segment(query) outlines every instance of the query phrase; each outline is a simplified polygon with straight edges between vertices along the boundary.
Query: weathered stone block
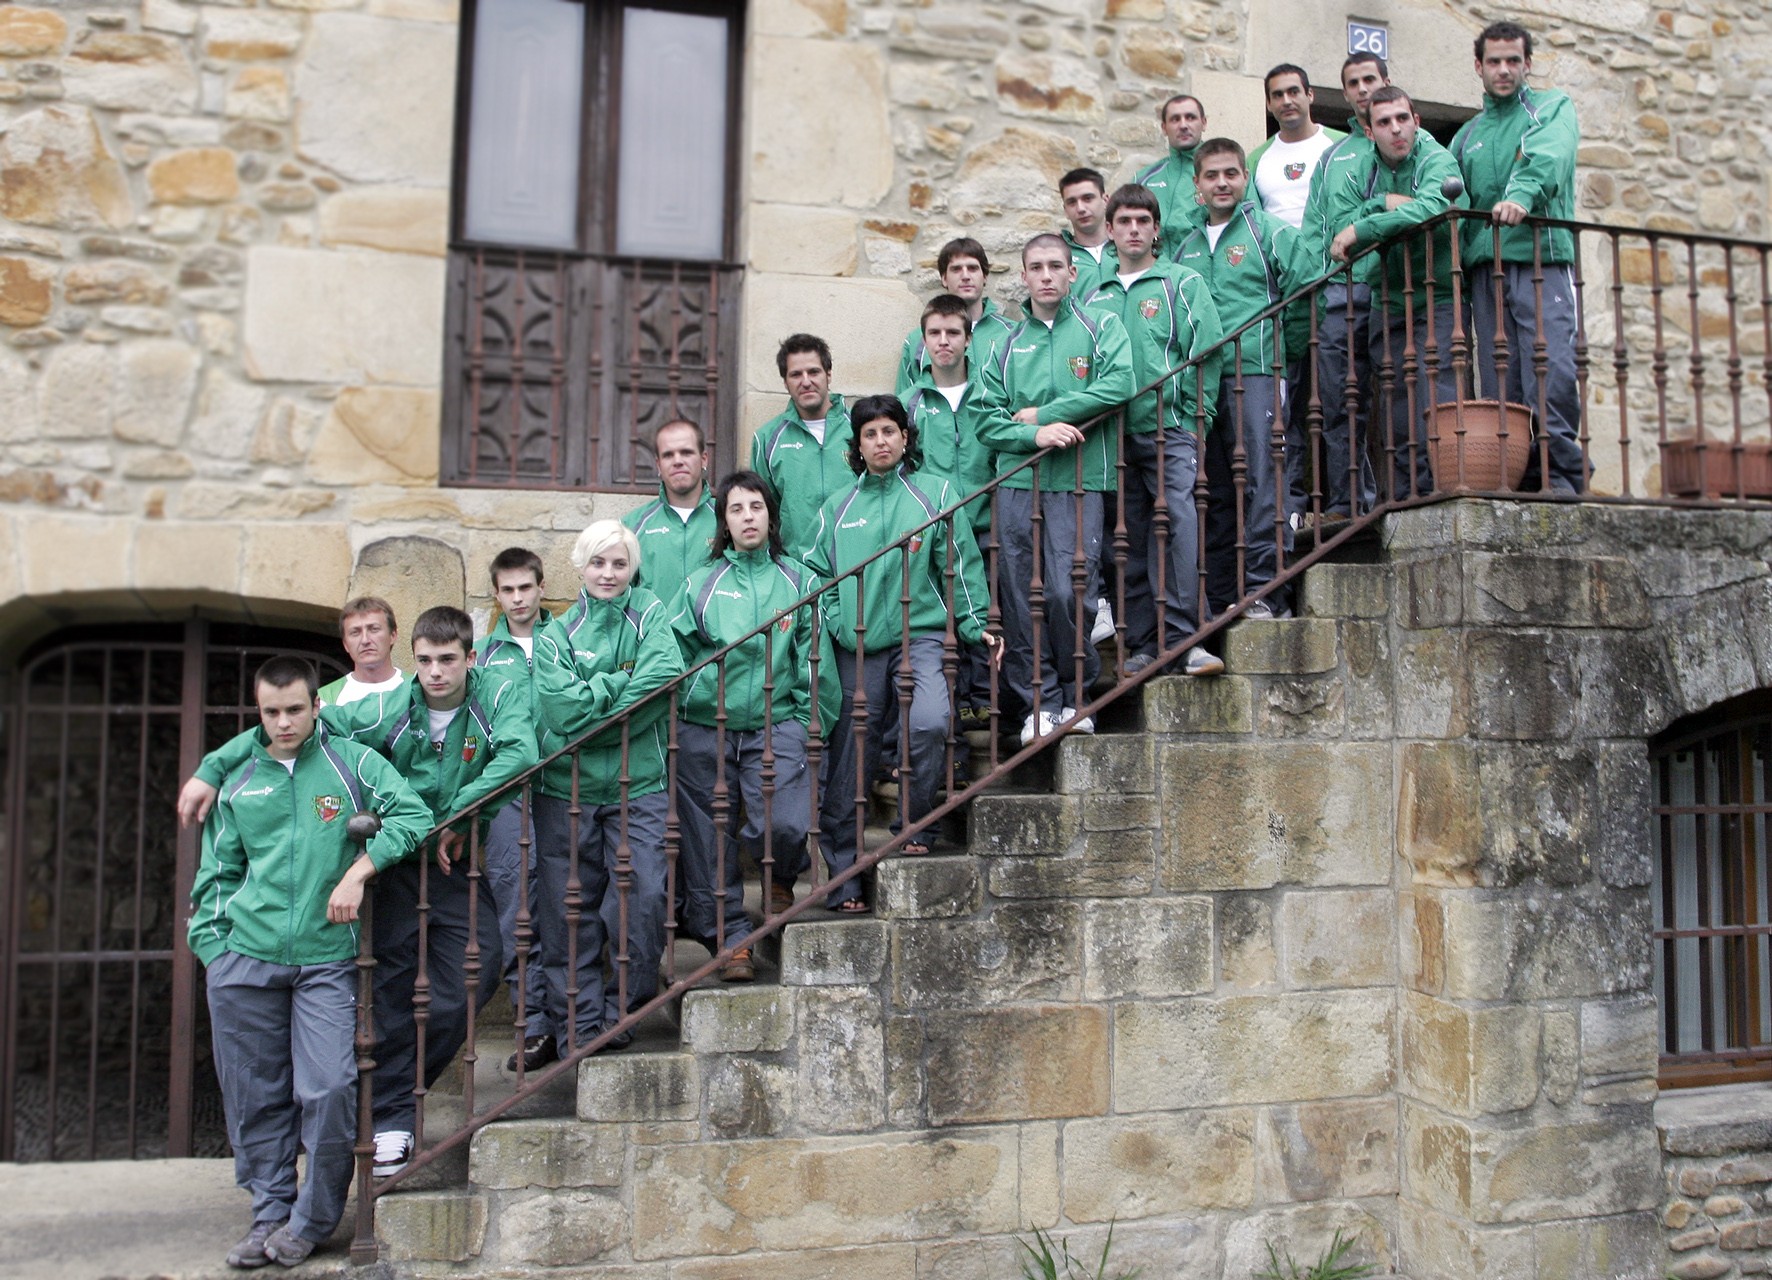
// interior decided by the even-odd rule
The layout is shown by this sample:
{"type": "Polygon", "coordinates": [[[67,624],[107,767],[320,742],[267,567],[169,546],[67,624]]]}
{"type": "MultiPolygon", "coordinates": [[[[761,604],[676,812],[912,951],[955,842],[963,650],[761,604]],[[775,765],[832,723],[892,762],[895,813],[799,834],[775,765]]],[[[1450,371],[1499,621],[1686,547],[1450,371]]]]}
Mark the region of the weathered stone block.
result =
{"type": "Polygon", "coordinates": [[[1160,816],[1153,796],[1140,794],[1134,795],[1097,794],[1083,796],[1083,825],[1086,832],[1139,830],[1149,832],[1160,823],[1160,816]]]}
{"type": "Polygon", "coordinates": [[[224,203],[237,198],[240,188],[234,153],[225,147],[180,149],[160,156],[148,165],[147,179],[152,201],[157,204],[201,205],[224,203]]]}
{"type": "Polygon", "coordinates": [[[1255,1183],[1254,1114],[1246,1108],[1074,1121],[1065,1127],[1065,1216],[1072,1222],[1095,1222],[1190,1214],[1203,1209],[1247,1208],[1253,1200],[1255,1183]]]}
{"type": "Polygon", "coordinates": [[[117,438],[124,441],[172,446],[180,442],[195,393],[201,357],[195,349],[182,341],[150,339],[128,344],[119,353],[114,413],[112,427],[117,438]]]}
{"type": "Polygon", "coordinates": [[[293,526],[281,523],[274,527],[247,527],[240,579],[242,596],[252,600],[300,602],[336,611],[340,583],[350,580],[351,552],[348,530],[340,525],[293,526]]]}
{"type": "Polygon", "coordinates": [[[887,194],[893,179],[893,151],[886,93],[886,63],[881,50],[858,42],[816,41],[759,36],[753,39],[747,78],[751,93],[746,116],[752,121],[750,179],[754,191],[793,192],[797,201],[810,206],[871,208],[887,194]],[[799,84],[818,83],[843,86],[843,110],[810,115],[797,110],[799,84]]]}
{"type": "Polygon", "coordinates": [[[1226,633],[1225,662],[1229,670],[1241,674],[1305,675],[1333,670],[1338,662],[1338,640],[1336,624],[1331,620],[1316,618],[1271,619],[1247,619],[1236,624],[1226,633]]]}
{"type": "Polygon", "coordinates": [[[37,409],[42,436],[54,439],[82,439],[106,437],[112,432],[114,353],[107,347],[83,344],[58,348],[49,354],[37,387],[37,409]]]}
{"type": "Polygon", "coordinates": [[[782,983],[789,985],[866,985],[878,981],[884,972],[887,950],[887,928],[883,921],[852,921],[837,923],[813,922],[792,924],[782,932],[782,983]]]}
{"type": "Polygon", "coordinates": [[[749,215],[752,266],[755,270],[823,276],[854,276],[859,264],[858,238],[859,224],[856,215],[841,210],[785,204],[753,203],[749,215]]]}
{"type": "Polygon", "coordinates": [[[487,1218],[487,1197],[454,1190],[438,1192],[409,1192],[385,1197],[377,1203],[376,1234],[388,1261],[435,1261],[460,1262],[479,1256],[484,1246],[487,1218]]]}
{"type": "Polygon", "coordinates": [[[1198,994],[1211,990],[1213,984],[1211,899],[1202,896],[1177,899],[1138,898],[1130,901],[1093,901],[1085,903],[1083,916],[1084,998],[1107,1001],[1125,998],[1154,998],[1198,994]]]}
{"type": "Polygon", "coordinates": [[[196,595],[209,592],[232,597],[239,583],[242,536],[240,529],[212,524],[194,525],[160,522],[141,522],[134,537],[132,579],[140,591],[171,591],[196,595]]]}
{"type": "Polygon", "coordinates": [[[792,1121],[796,1110],[796,1074],[788,1067],[740,1056],[718,1058],[706,1068],[706,1122],[710,1134],[721,1139],[770,1137],[782,1133],[792,1121]]]}
{"type": "Polygon", "coordinates": [[[37,324],[48,315],[53,305],[54,272],[49,268],[30,259],[0,256],[0,322],[17,328],[37,324]]]}
{"type": "Polygon", "coordinates": [[[1071,848],[1081,824],[1079,798],[1071,795],[984,795],[974,799],[970,816],[971,852],[984,855],[1025,857],[1063,854],[1071,848]]]}
{"type": "Polygon", "coordinates": [[[1086,832],[1078,852],[1064,857],[995,858],[986,866],[987,886],[993,898],[1114,897],[1149,893],[1155,878],[1155,833],[1148,828],[1086,832]]]}
{"type": "Polygon", "coordinates": [[[1308,1201],[1335,1198],[1345,1199],[1396,1194],[1398,1109],[1393,1099],[1341,1100],[1264,1108],[1256,1125],[1255,1164],[1257,1195],[1266,1201],[1308,1201]]]}
{"type": "Polygon", "coordinates": [[[1160,868],[1163,885],[1173,890],[1257,888],[1280,884],[1379,884],[1390,879],[1389,748],[1375,744],[1262,744],[1251,746],[1189,743],[1165,745],[1159,752],[1160,804],[1167,815],[1160,868]]]}
{"type": "Polygon", "coordinates": [[[1217,894],[1218,922],[1219,970],[1223,983],[1232,988],[1257,988],[1271,986],[1279,980],[1272,905],[1262,897],[1254,894],[1217,894]]]}
{"type": "Polygon", "coordinates": [[[198,79],[179,41],[164,36],[101,30],[78,42],[61,64],[63,86],[69,100],[115,110],[142,111],[174,115],[186,114],[197,105],[198,79]]]}
{"type": "Polygon", "coordinates": [[[529,1263],[555,1267],[586,1263],[620,1249],[628,1234],[627,1215],[620,1200],[614,1196],[581,1191],[559,1191],[530,1195],[503,1195],[499,1197],[495,1240],[490,1253],[497,1261],[507,1264],[529,1263]]]}
{"type": "Polygon", "coordinates": [[[1086,737],[1073,736],[1060,741],[1056,768],[1056,790],[1067,794],[1087,796],[1093,793],[1108,792],[1124,794],[1154,791],[1153,755],[1151,738],[1144,733],[1086,737]]]}
{"type": "Polygon", "coordinates": [[[799,1016],[796,1050],[797,1071],[796,1102],[803,1127],[825,1133],[858,1132],[876,1128],[884,1123],[886,1100],[883,1000],[872,988],[806,988],[797,993],[799,1016]]]}
{"type": "Polygon", "coordinates": [[[1417,560],[1407,561],[1398,567],[1398,587],[1402,597],[1402,625],[1411,630],[1425,630],[1456,626],[1463,622],[1463,557],[1454,553],[1444,553],[1417,560]]]}
{"type": "Polygon", "coordinates": [[[1531,1006],[1502,1006],[1471,1010],[1410,991],[1402,994],[1401,1053],[1404,1080],[1416,1095],[1460,1114],[1507,1112],[1530,1106],[1539,1092],[1540,1013],[1531,1006]]]}
{"type": "Polygon", "coordinates": [[[1253,705],[1252,684],[1246,676],[1228,674],[1214,678],[1190,679],[1183,677],[1158,678],[1146,686],[1145,711],[1147,727],[1153,733],[1208,734],[1247,734],[1253,730],[1253,705]]]}
{"type": "Polygon", "coordinates": [[[1487,1227],[1474,1225],[1457,1215],[1445,1215],[1406,1195],[1399,1199],[1399,1266],[1407,1268],[1407,1274],[1459,1280],[1488,1280],[1492,1277],[1535,1275],[1537,1265],[1533,1230],[1528,1227],[1487,1227]]]}
{"type": "Polygon", "coordinates": [[[333,400],[307,456],[308,475],[317,483],[359,485],[371,483],[421,485],[434,483],[438,473],[441,399],[437,391],[394,387],[350,387],[333,400]]]}
{"type": "Polygon", "coordinates": [[[627,1144],[626,1130],[622,1125],[573,1123],[560,1118],[502,1121],[483,1128],[470,1142],[470,1178],[475,1186],[492,1189],[620,1186],[623,1175],[627,1144]]]}
{"type": "Polygon", "coordinates": [[[900,1280],[916,1274],[916,1245],[907,1243],[854,1248],[793,1251],[714,1260],[689,1260],[676,1264],[671,1273],[673,1280],[828,1280],[839,1275],[846,1280],[900,1280]]]}
{"type": "MultiPolygon", "coordinates": [[[[90,113],[78,107],[56,105],[30,112],[12,121],[0,141],[0,213],[17,222],[69,230],[125,227],[133,220],[133,205],[125,173],[109,150],[90,113]]],[[[0,17],[23,11],[10,7],[0,11],[0,17]]]]}
{"type": "Polygon", "coordinates": [[[782,988],[760,987],[693,990],[685,995],[682,1008],[682,1042],[685,1049],[698,1054],[776,1052],[786,1047],[794,1032],[794,1002],[792,993],[782,988]]]}
{"type": "Polygon", "coordinates": [[[968,916],[977,911],[982,900],[982,887],[978,861],[970,857],[896,857],[882,862],[877,869],[878,897],[875,910],[882,919],[923,919],[968,916]]]}
{"type": "Polygon", "coordinates": [[[1340,624],[1345,676],[1345,721],[1347,734],[1354,739],[1391,739],[1394,734],[1394,668],[1389,632],[1383,622],[1345,621],[1340,624]]]}
{"type": "MultiPolygon", "coordinates": [[[[774,393],[782,387],[775,363],[775,352],[782,335],[798,331],[816,332],[845,354],[839,386],[890,385],[895,376],[899,350],[905,333],[917,324],[922,302],[899,279],[829,278],[752,271],[747,275],[744,369],[747,386],[774,393]]],[[[802,166],[810,160],[810,153],[803,150],[781,182],[803,193],[808,183],[819,184],[823,175],[802,166]]],[[[807,122],[794,107],[784,107],[783,126],[790,124],[798,140],[780,153],[783,161],[800,148],[807,122]]],[[[797,84],[808,68],[787,70],[785,84],[797,84]]],[[[771,416],[786,404],[784,400],[758,404],[771,416]]],[[[840,132],[851,123],[845,110],[840,128],[833,119],[832,128],[840,132]]],[[[853,157],[837,167],[848,168],[860,160],[853,157]]],[[[753,183],[763,179],[755,167],[750,176],[753,183]]]]}
{"type": "Polygon", "coordinates": [[[1464,648],[1463,631],[1446,629],[1402,633],[1397,651],[1393,685],[1396,733],[1401,737],[1439,739],[1460,737],[1468,733],[1471,717],[1469,671],[1464,648]]]}
{"type": "Polygon", "coordinates": [[[1007,115],[1074,123],[1098,123],[1105,120],[1102,85],[1092,68],[1080,59],[1044,54],[1030,54],[1013,48],[998,58],[995,69],[995,84],[998,107],[1007,115]]]}
{"type": "Polygon", "coordinates": [[[67,33],[67,22],[54,11],[13,5],[0,10],[0,57],[28,57],[59,52],[67,33]]]}
{"type": "MultiPolygon", "coordinates": [[[[1712,1094],[1677,1091],[1664,1095],[1656,1105],[1655,1114],[1662,1149],[1670,1156],[1719,1156],[1742,1150],[1772,1150],[1772,1097],[1758,1090],[1712,1094]]],[[[1669,1223],[1677,1227],[1684,1223],[1669,1223]]]]}
{"type": "Polygon", "coordinates": [[[651,1122],[696,1119],[699,1096],[699,1065],[692,1053],[591,1056],[580,1064],[576,1115],[586,1122],[632,1121],[651,1122]]]}
{"type": "Polygon", "coordinates": [[[1009,1233],[1021,1229],[1017,1191],[1019,1173],[1018,1138],[1012,1126],[957,1131],[933,1139],[923,1136],[706,1143],[656,1149],[637,1166],[633,1197],[633,1250],[639,1259],[737,1254],[762,1249],[798,1250],[979,1233],[1009,1233]]]}
{"type": "Polygon", "coordinates": [[[1391,1232],[1384,1221],[1360,1205],[1323,1203],[1269,1209],[1237,1219],[1225,1231],[1225,1276],[1253,1276],[1269,1265],[1268,1244],[1304,1264],[1317,1258],[1326,1250],[1338,1232],[1355,1242],[1342,1261],[1350,1265],[1364,1264],[1380,1274],[1392,1271],[1391,1232]]]}
{"type": "Polygon", "coordinates": [[[1369,1095],[1391,1087],[1392,998],[1390,992],[1348,991],[1180,1000],[1161,1003],[1121,1003],[1115,1010],[1114,1073],[1115,1111],[1125,1112],[1369,1095]]]}
{"type": "Polygon", "coordinates": [[[1659,1029],[1656,1001],[1647,995],[1616,999],[1583,1002],[1580,1011],[1581,1070],[1585,1081],[1591,1085],[1614,1078],[1652,1076],[1656,1073],[1659,1048],[1659,1029]]]}
{"type": "Polygon", "coordinates": [[[243,336],[245,361],[253,378],[269,381],[311,381],[352,385],[375,381],[434,387],[440,375],[444,272],[441,261],[411,256],[256,246],[249,251],[243,336]]]}
{"type": "Polygon", "coordinates": [[[1361,618],[1366,619],[1383,618],[1388,614],[1390,603],[1390,569],[1384,566],[1352,564],[1321,563],[1311,567],[1305,574],[1301,595],[1301,610],[1305,617],[1335,619],[1361,618]]]}
{"type": "Polygon", "coordinates": [[[886,1058],[888,1124],[902,1128],[917,1128],[926,1125],[923,1023],[918,1016],[890,1016],[885,1019],[884,1041],[886,1058]]]}
{"type": "Polygon", "coordinates": [[[935,1126],[1102,1114],[1108,1107],[1108,1010],[1099,1007],[1060,1005],[931,1013],[925,1017],[925,1051],[928,1068],[927,1104],[930,1123],[935,1126]]]}
{"type": "Polygon", "coordinates": [[[1443,897],[1446,932],[1446,997],[1481,1000],[1524,999],[1533,1000],[1634,993],[1645,989],[1649,979],[1648,904],[1639,893],[1588,889],[1502,898],[1451,893],[1443,897]]]}
{"type": "Polygon", "coordinates": [[[322,243],[355,246],[394,252],[442,256],[447,246],[448,194],[446,190],[394,187],[348,190],[331,196],[320,205],[319,235],[322,243]]]}
{"type": "Polygon", "coordinates": [[[1630,560],[1603,556],[1564,557],[1513,553],[1502,555],[1474,553],[1466,560],[1466,622],[1512,625],[1642,628],[1651,624],[1647,598],[1630,560]]]}
{"type": "Polygon", "coordinates": [[[1288,985],[1299,987],[1361,987],[1385,985],[1394,979],[1396,960],[1396,895],[1390,888],[1362,890],[1286,892],[1281,901],[1281,936],[1288,985]]]}
{"type": "Polygon", "coordinates": [[[1257,730],[1264,739],[1341,737],[1345,731],[1346,689],[1339,673],[1325,676],[1303,677],[1271,677],[1262,681],[1257,709],[1257,730]]]}
{"type": "Polygon", "coordinates": [[[1074,1001],[1080,990],[1081,911],[1075,904],[1044,902],[1000,903],[985,920],[905,922],[895,928],[892,940],[893,1005],[898,1008],[922,1008],[1031,1000],[1074,1001]]]}
{"type": "Polygon", "coordinates": [[[213,6],[204,11],[203,53],[208,57],[228,61],[251,62],[273,61],[293,53],[299,48],[303,32],[303,21],[299,15],[254,9],[229,10],[213,6]]]}
{"type": "Polygon", "coordinates": [[[1463,641],[1470,671],[1471,731],[1475,737],[1522,741],[1544,741],[1565,738],[1573,722],[1576,679],[1560,637],[1538,632],[1478,630],[1467,631],[1463,641]]]}
{"type": "Polygon", "coordinates": [[[441,25],[343,13],[319,15],[311,20],[307,44],[296,74],[296,97],[301,106],[300,155],[352,181],[407,183],[444,188],[449,182],[453,120],[456,31],[441,25]]]}

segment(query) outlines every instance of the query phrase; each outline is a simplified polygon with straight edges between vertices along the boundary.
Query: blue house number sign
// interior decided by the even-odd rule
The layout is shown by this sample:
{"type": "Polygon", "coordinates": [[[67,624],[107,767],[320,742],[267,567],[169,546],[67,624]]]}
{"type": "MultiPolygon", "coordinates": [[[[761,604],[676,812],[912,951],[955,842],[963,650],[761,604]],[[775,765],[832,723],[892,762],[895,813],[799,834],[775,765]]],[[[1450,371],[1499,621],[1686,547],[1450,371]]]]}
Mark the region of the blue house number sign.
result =
{"type": "Polygon", "coordinates": [[[1371,53],[1389,61],[1388,29],[1385,25],[1356,22],[1350,20],[1347,25],[1348,54],[1371,53]]]}

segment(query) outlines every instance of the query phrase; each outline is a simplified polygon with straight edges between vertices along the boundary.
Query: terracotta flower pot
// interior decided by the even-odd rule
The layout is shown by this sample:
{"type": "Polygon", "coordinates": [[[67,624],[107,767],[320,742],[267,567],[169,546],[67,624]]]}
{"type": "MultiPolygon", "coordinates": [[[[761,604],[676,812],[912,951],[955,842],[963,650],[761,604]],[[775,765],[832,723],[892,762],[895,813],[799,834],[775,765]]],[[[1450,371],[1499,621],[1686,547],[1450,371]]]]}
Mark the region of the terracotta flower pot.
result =
{"type": "Polygon", "coordinates": [[[1533,439],[1530,408],[1516,403],[1506,403],[1506,439],[1502,439],[1503,403],[1495,400],[1467,400],[1433,406],[1428,452],[1436,489],[1443,492],[1469,491],[1488,492],[1518,489],[1530,458],[1533,439]]]}
{"type": "Polygon", "coordinates": [[[1740,495],[1750,499],[1772,499],[1772,445],[1765,443],[1743,443],[1741,455],[1739,482],[1736,473],[1733,440],[1707,439],[1703,455],[1702,482],[1697,441],[1690,439],[1676,439],[1663,442],[1662,493],[1667,496],[1732,498],[1740,495]]]}

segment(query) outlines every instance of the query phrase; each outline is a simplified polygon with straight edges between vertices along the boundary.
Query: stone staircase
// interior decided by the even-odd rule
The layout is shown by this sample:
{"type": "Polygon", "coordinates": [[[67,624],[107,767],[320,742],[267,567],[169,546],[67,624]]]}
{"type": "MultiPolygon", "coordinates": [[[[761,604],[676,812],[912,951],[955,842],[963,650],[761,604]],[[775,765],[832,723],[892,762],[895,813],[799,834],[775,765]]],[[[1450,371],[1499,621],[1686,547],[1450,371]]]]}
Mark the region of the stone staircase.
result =
{"type": "MultiPolygon", "coordinates": [[[[377,1205],[382,1255],[401,1274],[572,1273],[646,1280],[1019,1276],[1018,1237],[1043,1226],[1096,1253],[1114,1221],[1114,1263],[1154,1276],[1246,1276],[1267,1263],[1262,1241],[1292,1241],[1301,1260],[1339,1227],[1370,1236],[1359,1256],[1387,1270],[1395,1243],[1395,1113],[1388,1056],[1392,995],[1334,991],[1326,940],[1281,946],[1282,930],[1326,925],[1362,893],[1392,899],[1388,840],[1377,865],[1275,833],[1250,860],[1246,840],[1185,847],[1164,827],[1189,755],[1213,751],[1249,787],[1267,755],[1353,744],[1364,724],[1388,735],[1388,697],[1372,687],[1388,602],[1384,569],[1331,563],[1310,571],[1298,619],[1243,622],[1225,635],[1226,676],[1200,681],[1161,677],[1106,716],[1096,737],[1071,737],[971,805],[965,854],[892,859],[879,866],[874,918],[794,922],[780,935],[777,983],[693,989],[682,999],[679,1039],[583,1063],[570,1113],[498,1121],[475,1135],[460,1184],[388,1193],[377,1205]],[[1267,1011],[1245,1006],[1275,1050],[1307,1052],[1303,1067],[1242,1061],[1262,1046],[1197,998],[1219,994],[1226,1009],[1257,990],[1267,1011]],[[1169,1052],[1175,1036],[1239,1057],[1234,1064],[1169,1052]],[[1287,1031],[1294,1017],[1315,1026],[1311,1045],[1287,1031]],[[1370,886],[1279,893],[1277,884],[1370,886]],[[1290,899],[1328,896],[1313,914],[1290,899]]],[[[1345,986],[1378,984],[1363,971],[1345,986]]]]}

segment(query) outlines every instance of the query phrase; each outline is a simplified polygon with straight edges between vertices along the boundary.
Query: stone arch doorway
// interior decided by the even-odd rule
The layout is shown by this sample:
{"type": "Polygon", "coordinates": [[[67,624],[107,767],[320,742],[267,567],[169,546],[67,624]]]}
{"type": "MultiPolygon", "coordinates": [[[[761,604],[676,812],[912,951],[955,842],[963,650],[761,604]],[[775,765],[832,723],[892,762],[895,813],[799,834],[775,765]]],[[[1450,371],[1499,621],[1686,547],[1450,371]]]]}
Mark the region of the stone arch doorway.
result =
{"type": "Polygon", "coordinates": [[[184,905],[199,854],[196,832],[178,832],[172,810],[179,784],[206,751],[254,721],[250,675],[273,652],[297,652],[317,662],[323,682],[345,671],[337,644],[324,634],[194,619],[182,622],[68,627],[40,641],[20,656],[6,703],[3,844],[0,848],[0,1160],[77,1160],[226,1154],[228,1146],[212,1069],[200,969],[184,943],[184,905]]]}

